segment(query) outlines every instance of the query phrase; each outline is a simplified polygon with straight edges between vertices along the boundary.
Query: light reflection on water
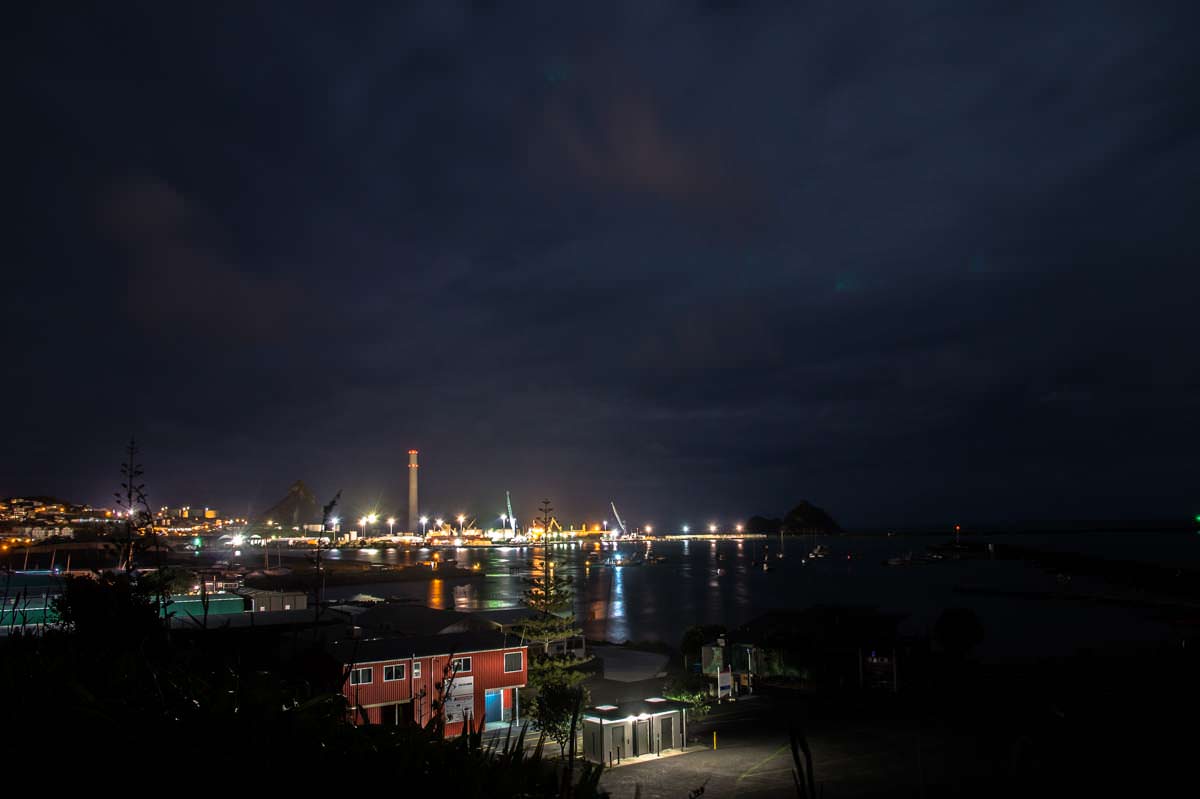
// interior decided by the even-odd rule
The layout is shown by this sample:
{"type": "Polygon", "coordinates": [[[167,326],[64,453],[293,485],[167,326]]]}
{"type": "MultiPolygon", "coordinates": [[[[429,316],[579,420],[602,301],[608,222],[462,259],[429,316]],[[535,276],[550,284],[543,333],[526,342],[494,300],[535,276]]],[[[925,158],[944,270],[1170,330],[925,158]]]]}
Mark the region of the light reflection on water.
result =
{"type": "Polygon", "coordinates": [[[426,606],[438,609],[445,609],[444,590],[445,581],[441,579],[433,579],[428,582],[428,594],[426,598],[426,606]]]}
{"type": "MultiPolygon", "coordinates": [[[[646,544],[552,546],[549,554],[559,573],[574,579],[576,614],[587,638],[606,640],[663,640],[676,645],[686,627],[695,624],[739,624],[771,608],[801,608],[820,603],[865,605],[909,613],[903,631],[927,634],[941,609],[954,606],[972,607],[983,617],[988,632],[980,654],[1036,653],[1063,654],[1080,645],[1112,639],[1144,640],[1161,637],[1164,628],[1127,609],[960,593],[958,585],[1018,591],[1057,591],[1055,575],[1014,562],[971,560],[898,568],[883,565],[887,558],[920,551],[939,538],[810,537],[787,540],[785,559],[776,559],[776,541],[653,542],[652,553],[667,557],[667,563],[617,567],[585,563],[587,553],[599,550],[602,562],[619,550],[627,560],[634,552],[647,552],[646,544]],[[802,563],[816,542],[832,549],[830,557],[802,563]],[[760,567],[766,558],[770,572],[760,567]]],[[[470,580],[437,579],[426,583],[382,583],[327,590],[330,597],[345,598],[358,593],[407,599],[440,608],[452,606],[461,610],[518,606],[531,560],[542,561],[542,547],[442,549],[442,559],[455,559],[466,569],[479,562],[486,578],[470,580]]],[[[431,550],[389,549],[370,554],[365,550],[343,549],[327,555],[332,559],[369,561],[407,565],[432,557],[431,550]]],[[[1081,577],[1071,583],[1078,589],[1097,588],[1081,577]]]]}

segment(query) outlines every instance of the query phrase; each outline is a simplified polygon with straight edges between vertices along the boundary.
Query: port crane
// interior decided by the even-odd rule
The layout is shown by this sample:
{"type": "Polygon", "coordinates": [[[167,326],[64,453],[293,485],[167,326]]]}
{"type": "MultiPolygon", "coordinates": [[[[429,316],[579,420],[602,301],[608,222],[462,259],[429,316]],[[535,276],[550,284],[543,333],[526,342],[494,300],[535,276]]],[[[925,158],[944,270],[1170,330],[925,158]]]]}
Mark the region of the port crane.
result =
{"type": "Polygon", "coordinates": [[[510,492],[506,490],[506,501],[508,516],[508,520],[514,536],[517,534],[516,520],[513,511],[510,492]]]}
{"type": "Polygon", "coordinates": [[[610,505],[617,523],[621,530],[623,536],[628,536],[628,531],[615,506],[615,503],[610,501],[610,505]]]}

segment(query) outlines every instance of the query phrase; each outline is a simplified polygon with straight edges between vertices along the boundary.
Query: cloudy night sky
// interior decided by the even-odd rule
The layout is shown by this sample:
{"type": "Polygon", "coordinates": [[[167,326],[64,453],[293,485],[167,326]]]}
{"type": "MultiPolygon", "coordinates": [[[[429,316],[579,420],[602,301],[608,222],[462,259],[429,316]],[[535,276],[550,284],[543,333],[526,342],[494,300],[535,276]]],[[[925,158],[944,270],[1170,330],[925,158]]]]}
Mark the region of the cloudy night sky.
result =
{"type": "Polygon", "coordinates": [[[137,434],[152,504],[209,504],[236,515],[264,510],[302,478],[322,500],[344,487],[346,513],[404,508],[407,448],[422,450],[422,511],[497,515],[509,489],[522,519],[547,495],[565,520],[599,520],[612,499],[631,522],[668,526],[780,513],[808,498],[849,527],[1056,518],[1186,518],[1200,510],[1195,458],[1200,451],[1200,104],[1199,6],[1193,3],[744,2],[430,3],[106,4],[70,11],[42,6],[10,18],[9,213],[2,323],[8,380],[0,495],[50,494],[81,502],[109,502],[126,440],[137,434]]]}

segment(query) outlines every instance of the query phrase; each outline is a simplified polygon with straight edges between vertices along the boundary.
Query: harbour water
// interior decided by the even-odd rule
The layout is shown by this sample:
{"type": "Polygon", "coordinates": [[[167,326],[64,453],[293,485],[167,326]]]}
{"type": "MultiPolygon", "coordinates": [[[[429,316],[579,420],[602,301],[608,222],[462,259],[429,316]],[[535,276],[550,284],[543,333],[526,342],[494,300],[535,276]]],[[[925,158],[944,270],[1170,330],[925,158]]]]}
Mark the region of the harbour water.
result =
{"type": "MultiPolygon", "coordinates": [[[[947,607],[970,607],[984,622],[987,634],[978,654],[992,658],[1064,655],[1085,648],[1170,641],[1170,628],[1147,610],[1085,601],[1082,596],[1111,594],[1114,589],[1097,578],[1073,576],[1068,589],[1081,600],[1014,597],[1013,592],[1063,594],[1063,578],[1038,567],[1011,560],[967,559],[899,567],[885,565],[888,559],[923,552],[928,545],[944,540],[930,537],[810,536],[785,541],[786,557],[778,558],[779,540],[551,544],[550,553],[556,572],[574,579],[576,615],[588,639],[614,641],[662,641],[677,645],[683,629],[694,624],[740,624],[772,608],[801,608],[817,604],[856,604],[907,614],[901,631],[917,634],[930,632],[939,613],[947,607]],[[666,557],[664,563],[617,567],[589,563],[588,556],[605,562],[618,553],[627,561],[636,551],[666,557]],[[818,543],[829,549],[829,556],[812,560],[808,554],[818,543]]],[[[329,589],[330,598],[348,598],[356,594],[403,598],[434,607],[468,610],[509,607],[519,604],[530,562],[543,556],[540,547],[450,548],[441,555],[469,568],[480,563],[485,579],[373,584],[329,589]]],[[[1200,563],[1200,535],[1124,534],[1013,535],[993,538],[1026,546],[1195,567],[1200,563]]],[[[328,558],[406,565],[429,557],[429,550],[383,549],[335,549],[328,558]]]]}

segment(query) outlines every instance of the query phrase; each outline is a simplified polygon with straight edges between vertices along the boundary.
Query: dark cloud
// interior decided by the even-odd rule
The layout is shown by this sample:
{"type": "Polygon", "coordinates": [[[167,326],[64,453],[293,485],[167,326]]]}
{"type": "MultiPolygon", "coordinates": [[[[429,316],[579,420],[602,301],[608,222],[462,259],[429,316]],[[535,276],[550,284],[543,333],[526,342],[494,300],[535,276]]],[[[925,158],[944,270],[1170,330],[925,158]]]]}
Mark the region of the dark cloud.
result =
{"type": "Polygon", "coordinates": [[[18,390],[7,392],[10,463],[0,471],[0,492],[54,492],[102,501],[113,482],[111,463],[131,429],[143,436],[156,497],[245,509],[271,503],[297,476],[358,504],[403,502],[403,451],[422,448],[429,506],[448,511],[551,495],[568,518],[600,513],[609,500],[656,521],[778,511],[807,496],[853,525],[946,519],[1191,513],[1200,359],[1191,319],[1200,293],[1193,214],[1200,163],[1197,54],[1180,32],[1200,21],[1189,3],[954,4],[931,1],[859,9],[845,4],[663,2],[592,8],[471,3],[369,4],[332,13],[324,3],[220,13],[139,3],[94,13],[37,9],[14,46],[16,167],[3,322],[18,390]]]}
{"type": "Polygon", "coordinates": [[[111,187],[101,201],[100,217],[102,229],[120,245],[129,267],[125,292],[127,310],[131,317],[153,331],[169,331],[219,340],[238,339],[244,340],[269,339],[279,334],[300,309],[303,296],[298,285],[279,278],[257,275],[232,265],[221,253],[220,235],[211,221],[170,186],[156,178],[140,177],[124,180],[111,187]]]}

